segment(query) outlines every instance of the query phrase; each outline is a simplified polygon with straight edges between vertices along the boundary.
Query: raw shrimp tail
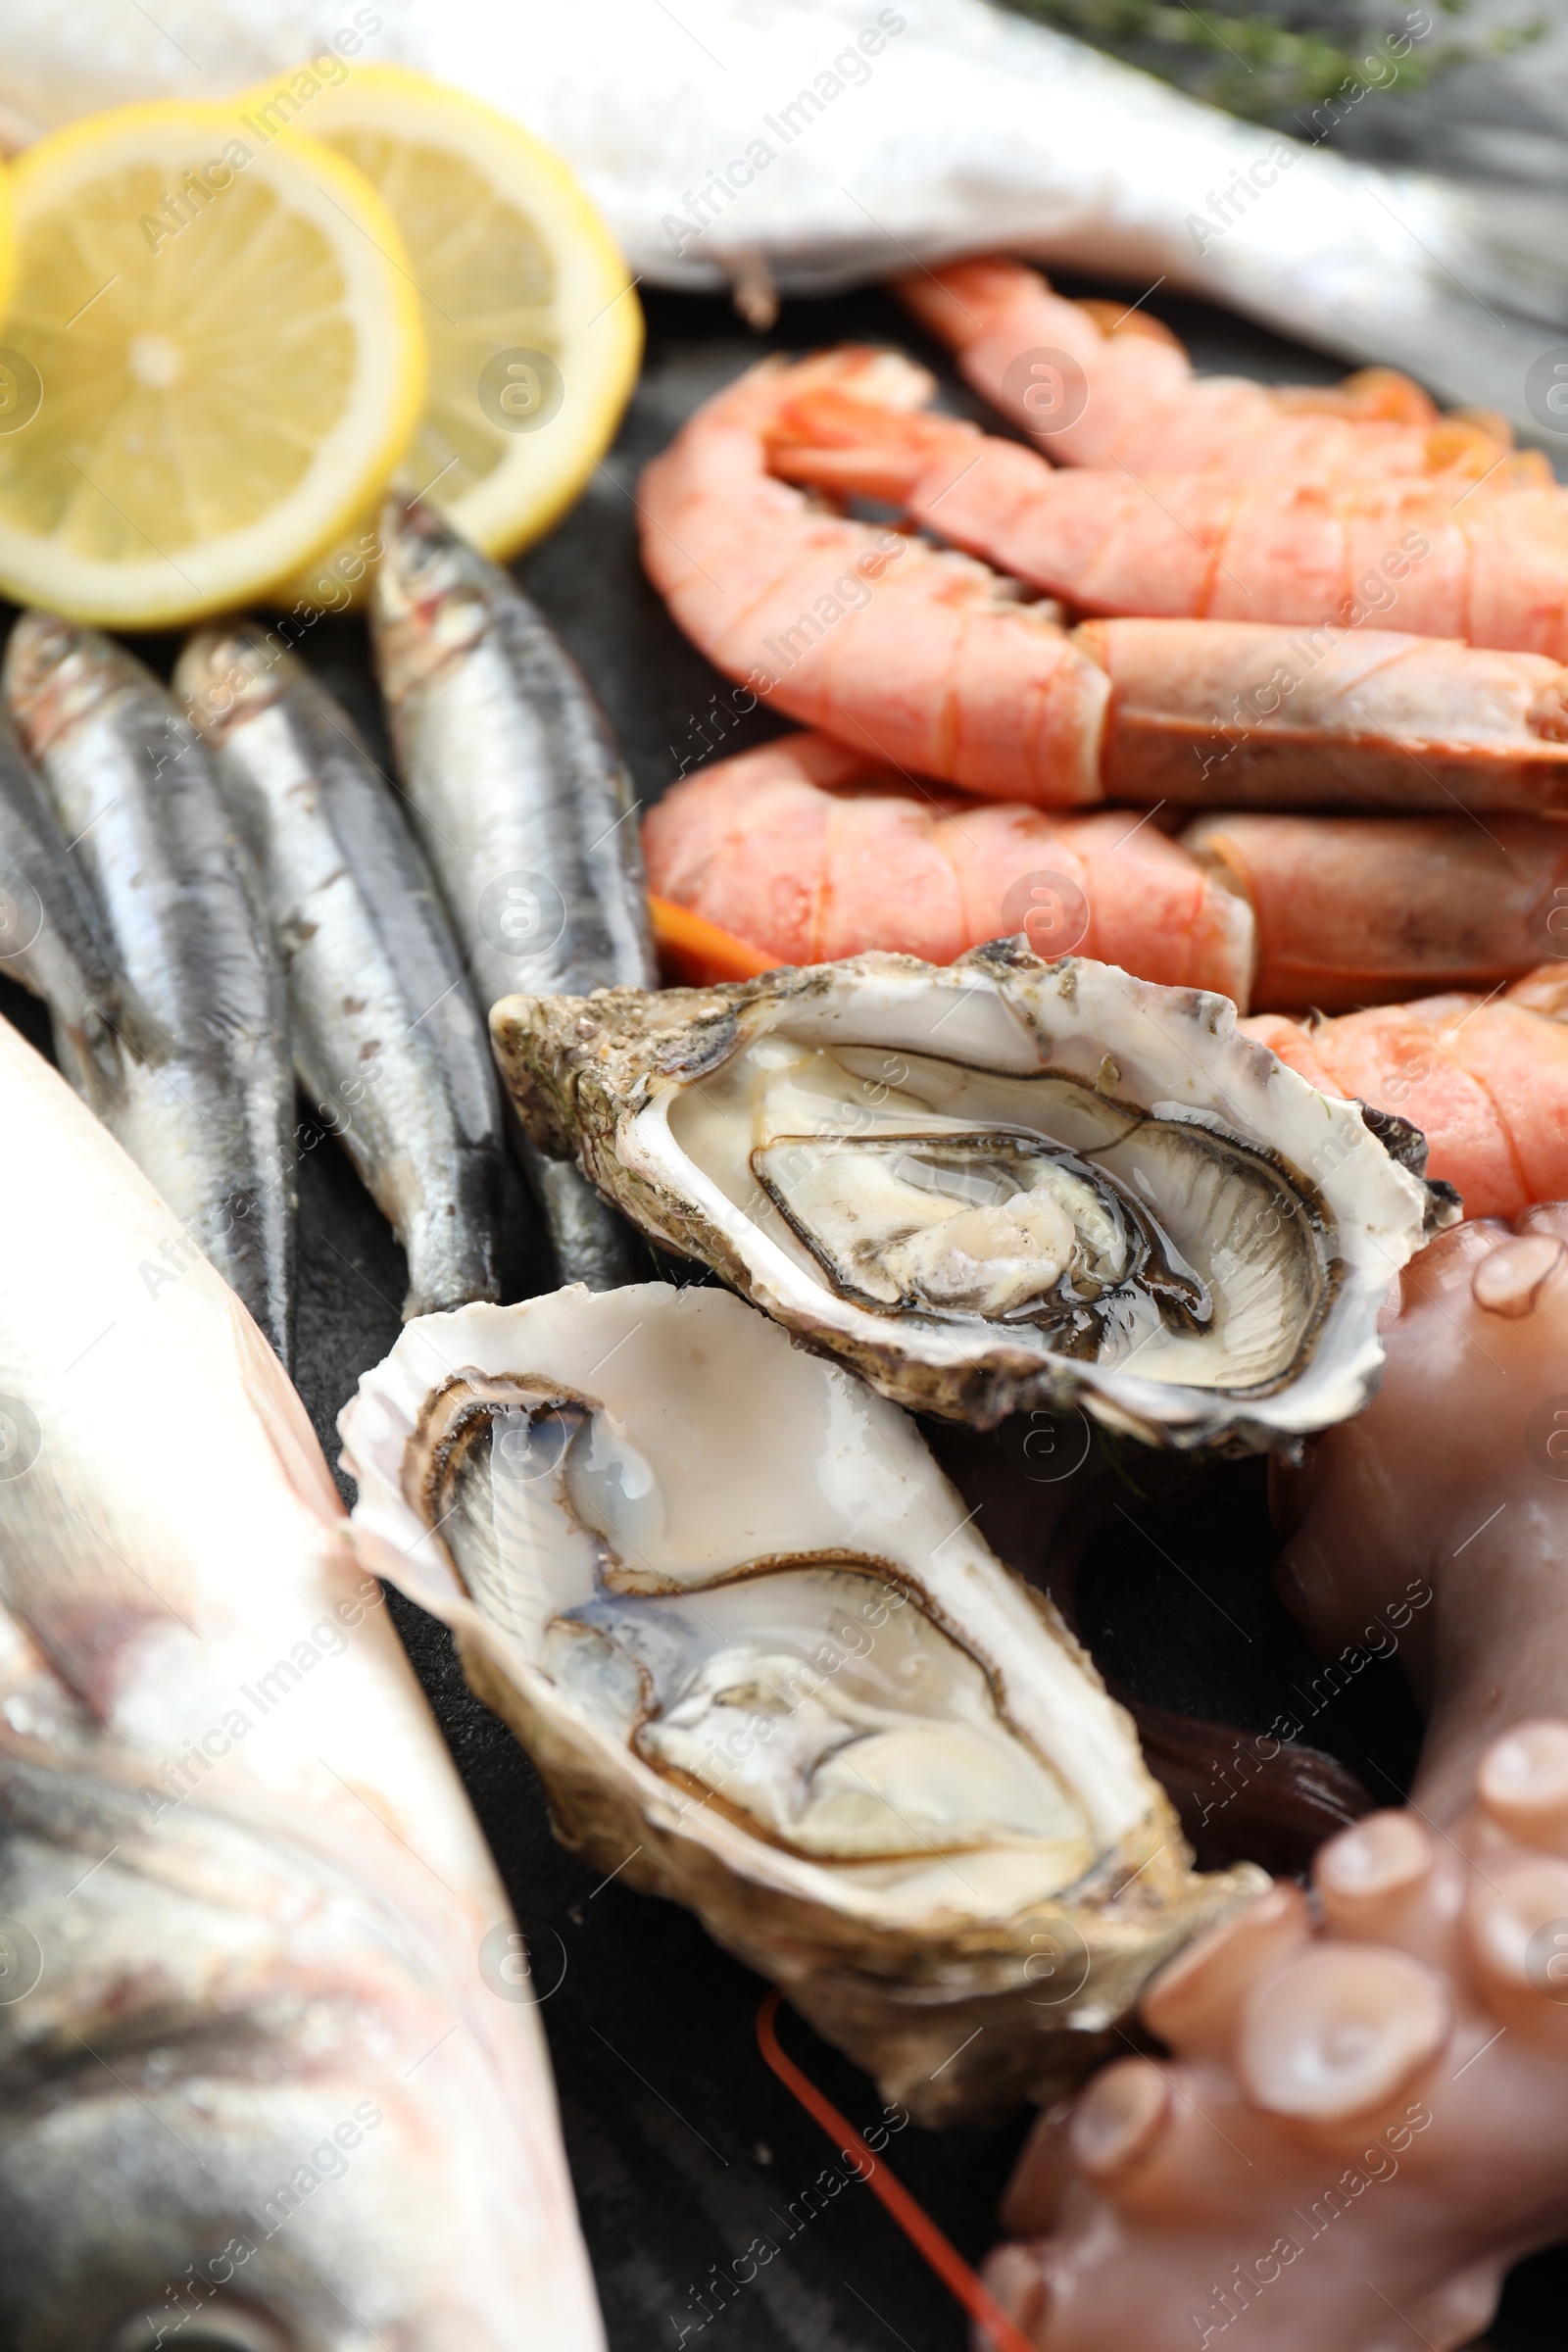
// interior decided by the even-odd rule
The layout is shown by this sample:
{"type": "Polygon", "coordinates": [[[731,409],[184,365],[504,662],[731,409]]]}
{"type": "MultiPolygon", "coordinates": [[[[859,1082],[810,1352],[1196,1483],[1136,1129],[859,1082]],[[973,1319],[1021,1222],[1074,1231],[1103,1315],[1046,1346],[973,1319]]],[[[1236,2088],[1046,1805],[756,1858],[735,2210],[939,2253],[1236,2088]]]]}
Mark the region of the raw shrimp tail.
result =
{"type": "Polygon", "coordinates": [[[1156,828],[1120,809],[1062,816],[929,790],[916,797],[899,774],[819,734],[789,736],[687,776],[663,796],[645,821],[645,849],[653,891],[738,935],[781,962],[809,964],[882,949],[946,963],[988,940],[1022,933],[1039,955],[1081,953],[1169,985],[1208,988],[1247,1005],[1257,944],[1250,901],[1219,862],[1205,869],[1156,828]]]}

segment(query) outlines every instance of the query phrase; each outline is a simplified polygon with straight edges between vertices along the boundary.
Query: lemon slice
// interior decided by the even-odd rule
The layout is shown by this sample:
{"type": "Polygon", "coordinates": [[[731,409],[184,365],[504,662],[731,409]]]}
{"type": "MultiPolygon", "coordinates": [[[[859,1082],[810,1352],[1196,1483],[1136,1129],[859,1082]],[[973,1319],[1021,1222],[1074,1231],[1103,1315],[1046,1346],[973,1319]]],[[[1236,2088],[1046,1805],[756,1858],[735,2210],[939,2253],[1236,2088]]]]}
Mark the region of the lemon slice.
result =
{"type": "MultiPolygon", "coordinates": [[[[4,313],[13,292],[16,265],[15,213],[11,173],[0,163],[0,314],[4,313]]],[[[9,351],[0,347],[0,433],[8,429],[7,420],[18,404],[18,387],[8,367],[9,351]]],[[[4,346],[6,338],[0,331],[0,346],[4,346]]]]}
{"type": "MultiPolygon", "coordinates": [[[[601,219],[567,169],[549,149],[491,109],[413,71],[378,65],[350,68],[336,84],[310,91],[311,71],[270,80],[239,103],[244,114],[288,109],[292,124],[330,146],[377,188],[402,231],[432,360],[427,403],[399,475],[400,485],[427,497],[466,538],[493,557],[508,558],[547,530],[575,499],[612,439],[635,379],[644,339],[641,313],[623,261],[601,219]]],[[[330,564],[297,585],[334,601],[330,564]]]]}
{"type": "Polygon", "coordinates": [[[17,599],[124,628],[169,625],[246,600],[328,546],[388,481],[422,406],[427,368],[417,307],[396,227],[378,197],[337,155],[290,132],[272,137],[238,122],[235,110],[170,101],[89,118],[38,143],[15,167],[18,282],[1,335],[13,372],[22,361],[34,411],[0,436],[0,583],[17,599]]]}

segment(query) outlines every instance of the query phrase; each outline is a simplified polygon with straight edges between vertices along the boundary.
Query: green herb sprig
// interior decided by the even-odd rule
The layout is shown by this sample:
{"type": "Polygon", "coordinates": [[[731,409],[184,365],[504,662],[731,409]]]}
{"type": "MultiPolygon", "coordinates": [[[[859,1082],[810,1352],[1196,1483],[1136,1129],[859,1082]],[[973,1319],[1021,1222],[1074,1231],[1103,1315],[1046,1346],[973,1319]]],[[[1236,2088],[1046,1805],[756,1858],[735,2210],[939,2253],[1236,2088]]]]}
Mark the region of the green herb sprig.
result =
{"type": "MultiPolygon", "coordinates": [[[[1544,17],[1456,39],[1440,37],[1432,11],[1416,7],[1392,14],[1380,27],[1349,0],[1236,9],[1172,0],[1006,0],[1006,4],[1159,75],[1197,96],[1246,117],[1300,133],[1300,112],[1333,97],[1418,91],[1460,65],[1508,54],[1540,39],[1549,26],[1544,17]],[[1390,35],[1409,37],[1412,21],[1425,17],[1431,27],[1395,55],[1385,45],[1390,35]]],[[[1432,0],[1437,13],[1455,21],[1468,13],[1468,0],[1432,0]]]]}

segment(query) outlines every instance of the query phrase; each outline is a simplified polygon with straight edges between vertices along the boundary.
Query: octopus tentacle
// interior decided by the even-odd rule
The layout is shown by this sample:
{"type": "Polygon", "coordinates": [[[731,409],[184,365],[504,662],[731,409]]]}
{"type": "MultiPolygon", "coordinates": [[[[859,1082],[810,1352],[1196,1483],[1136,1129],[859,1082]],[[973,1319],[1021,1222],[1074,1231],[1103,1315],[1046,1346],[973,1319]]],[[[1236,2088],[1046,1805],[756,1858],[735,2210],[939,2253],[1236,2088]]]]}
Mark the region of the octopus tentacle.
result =
{"type": "Polygon", "coordinates": [[[1284,1883],[1187,1949],[1145,1992],[1143,2022],[1171,2054],[1118,2061],[1077,2102],[1043,2117],[1021,2159],[1003,2215],[1013,2240],[991,2259],[992,2289],[1044,2352],[1175,2352],[1175,2347],[1236,2345],[1275,2352],[1384,2352],[1415,2332],[1437,2352],[1469,2343],[1491,2317],[1507,2264],[1568,2230],[1568,1619],[1559,1593],[1568,1506],[1568,1205],[1448,1233],[1409,1266],[1389,1327],[1386,1386],[1365,1414],[1316,1440],[1301,1467],[1276,1473],[1276,1508],[1290,1529],[1280,1588],[1310,1635],[1328,1646],[1376,1611],[1398,1629],[1401,1658],[1430,1725],[1410,1804],[1365,1817],[1320,1850],[1309,1896],[1284,1883]]]}

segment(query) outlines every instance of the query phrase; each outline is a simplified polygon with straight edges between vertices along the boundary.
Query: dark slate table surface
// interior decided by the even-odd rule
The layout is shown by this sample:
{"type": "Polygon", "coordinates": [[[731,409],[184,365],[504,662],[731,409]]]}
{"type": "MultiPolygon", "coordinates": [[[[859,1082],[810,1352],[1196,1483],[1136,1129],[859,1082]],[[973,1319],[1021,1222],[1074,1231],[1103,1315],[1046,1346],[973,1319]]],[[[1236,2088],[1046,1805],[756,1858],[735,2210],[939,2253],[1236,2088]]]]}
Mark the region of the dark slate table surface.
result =
{"type": "MultiPolygon", "coordinates": [[[[504,1726],[467,1692],[445,1630],[395,1594],[392,1611],[495,1853],[532,1952],[576,2192],[614,2352],[646,2352],[698,2339],[729,2352],[962,2352],[966,2320],[863,2185],[850,2185],[808,2221],[801,2194],[833,2158],[831,2144],[761,2062],[754,2028],[763,1984],[717,1948],[689,1915],[587,1870],[553,1840],[537,1776],[504,1726]],[[779,2252],[719,2306],[703,2286],[761,2236],[779,2252]]],[[[681,638],[638,569],[633,494],[639,470],[694,406],[768,347],[794,351],[844,338],[899,342],[936,366],[955,409],[982,413],[889,300],[866,294],[786,307],[774,332],[759,340],[720,302],[653,295],[646,368],[615,446],[571,515],[516,570],[590,676],[617,728],[645,804],[713,748],[740,749],[781,730],[764,710],[737,717],[724,681],[681,638]]],[[[1301,1706],[1318,1668],[1274,1597],[1260,1465],[1241,1463],[1141,1497],[1119,1534],[1091,1544],[1077,1579],[1081,1626],[1102,1666],[1142,1699],[1257,1731],[1301,1706]]],[[[295,1377],[333,1462],[337,1410],[397,1337],[405,1282],[401,1250],[335,1147],[325,1140],[302,1161],[300,1310],[295,1377]]],[[[971,2261],[994,2241],[994,2209],[1026,2128],[1024,2119],[991,2130],[900,2132],[887,2151],[906,2183],[971,2261]]],[[[1420,1733],[1395,1660],[1378,1663],[1312,1714],[1309,1738],[1354,1769],[1382,1802],[1405,1786],[1420,1733]]],[[[1341,371],[1322,358],[1204,306],[1153,294],[1148,306],[1186,338],[1200,367],[1279,380],[1327,381],[1341,371]]],[[[1499,2352],[1557,2352],[1568,2303],[1568,2248],[1519,2266],[1489,2342],[1499,2352]]],[[[300,650],[386,761],[386,744],[359,622],[322,620],[300,650]]],[[[882,2113],[873,2083],[784,2010],[785,2045],[859,2129],[882,2113]]],[[[554,1285],[549,1253],[516,1172],[509,1173],[506,1296],[518,1298],[554,1285]]],[[[1020,1495],[1012,1480],[1014,1540],[992,1539],[1027,1570],[1045,1553],[1050,1489],[1020,1495]]],[[[48,1051],[40,1006],[0,981],[0,1008],[48,1051]]],[[[969,1448],[960,1484],[988,1479],[985,1446],[969,1448]]],[[[175,642],[153,639],[137,649],[168,672],[175,642]]],[[[998,1514],[1010,1457],[996,1441],[998,1514]]]]}

